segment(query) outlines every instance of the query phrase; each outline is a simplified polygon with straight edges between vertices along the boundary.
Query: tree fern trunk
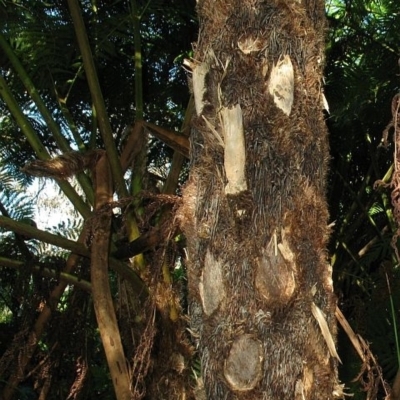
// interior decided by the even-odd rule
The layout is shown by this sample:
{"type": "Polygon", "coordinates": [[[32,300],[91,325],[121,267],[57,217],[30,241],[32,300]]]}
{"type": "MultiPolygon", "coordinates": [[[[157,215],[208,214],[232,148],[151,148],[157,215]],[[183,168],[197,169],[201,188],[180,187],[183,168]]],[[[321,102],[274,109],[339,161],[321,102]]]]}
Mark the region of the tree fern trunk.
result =
{"type": "Polygon", "coordinates": [[[336,331],[334,316],[335,305],[330,268],[326,259],[327,223],[328,215],[325,197],[325,186],[328,151],[327,133],[323,119],[321,90],[324,38],[324,4],[322,0],[273,0],[266,2],[250,0],[199,0],[200,35],[194,56],[193,85],[196,109],[191,140],[191,172],[180,215],[188,243],[189,304],[193,331],[198,335],[205,389],[209,399],[334,399],[342,395],[337,379],[337,355],[334,342],[336,331]]]}

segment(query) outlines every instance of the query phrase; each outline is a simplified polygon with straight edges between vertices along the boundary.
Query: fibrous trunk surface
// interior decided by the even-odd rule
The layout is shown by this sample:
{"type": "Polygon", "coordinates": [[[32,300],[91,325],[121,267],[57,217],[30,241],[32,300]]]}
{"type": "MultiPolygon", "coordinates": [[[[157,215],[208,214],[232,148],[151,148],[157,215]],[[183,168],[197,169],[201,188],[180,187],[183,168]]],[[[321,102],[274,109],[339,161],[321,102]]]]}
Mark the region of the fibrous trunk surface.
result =
{"type": "Polygon", "coordinates": [[[191,139],[191,176],[184,193],[184,203],[180,216],[188,243],[189,304],[192,328],[198,339],[207,399],[331,399],[342,396],[337,380],[334,311],[335,305],[330,271],[325,250],[328,235],[325,184],[328,153],[327,133],[323,118],[321,85],[324,56],[324,5],[322,0],[261,1],[253,0],[199,0],[200,33],[194,57],[193,88],[196,109],[191,139]]]}

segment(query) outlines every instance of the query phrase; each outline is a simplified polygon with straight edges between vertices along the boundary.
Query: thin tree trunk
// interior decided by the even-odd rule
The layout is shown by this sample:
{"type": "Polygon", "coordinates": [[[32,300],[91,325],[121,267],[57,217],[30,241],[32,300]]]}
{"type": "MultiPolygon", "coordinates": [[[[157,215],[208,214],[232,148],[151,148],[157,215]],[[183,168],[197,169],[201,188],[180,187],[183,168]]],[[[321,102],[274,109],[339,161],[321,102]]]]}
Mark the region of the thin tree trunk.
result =
{"type": "Polygon", "coordinates": [[[189,305],[192,329],[199,341],[204,384],[208,399],[303,399],[330,399],[342,397],[342,391],[337,379],[338,356],[335,349],[335,303],[330,270],[325,249],[328,235],[325,187],[328,152],[327,133],[323,118],[321,93],[324,41],[324,4],[322,0],[273,0],[266,2],[250,0],[199,0],[200,35],[194,56],[193,87],[196,109],[191,140],[191,172],[180,217],[188,242],[189,305]]]}
{"type": "Polygon", "coordinates": [[[96,214],[93,221],[93,241],[91,249],[91,278],[93,302],[97,321],[111,376],[117,400],[130,400],[131,396],[130,387],[130,379],[119,330],[111,293],[108,271],[109,257],[109,244],[110,238],[112,210],[111,206],[113,191],[112,178],[107,156],[105,152],[96,165],[95,208],[96,214]]]}

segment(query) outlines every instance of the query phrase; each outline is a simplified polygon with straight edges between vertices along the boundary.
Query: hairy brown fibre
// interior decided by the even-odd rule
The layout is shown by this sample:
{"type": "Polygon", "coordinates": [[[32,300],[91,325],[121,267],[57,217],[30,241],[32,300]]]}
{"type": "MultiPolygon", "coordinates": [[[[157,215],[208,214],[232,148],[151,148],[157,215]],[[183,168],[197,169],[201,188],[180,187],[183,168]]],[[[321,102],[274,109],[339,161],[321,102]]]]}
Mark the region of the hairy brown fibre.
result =
{"type": "Polygon", "coordinates": [[[49,177],[57,179],[66,179],[79,173],[86,169],[93,169],[101,155],[104,153],[104,150],[91,150],[85,153],[75,152],[69,152],[46,161],[40,160],[36,160],[29,163],[22,168],[22,171],[34,176],[41,177],[49,177]]]}
{"type": "Polygon", "coordinates": [[[328,215],[325,192],[328,151],[328,139],[321,106],[321,88],[324,53],[324,5],[322,0],[315,1],[199,0],[200,36],[194,57],[193,88],[196,108],[191,139],[191,176],[183,194],[184,202],[179,215],[188,242],[188,273],[192,330],[199,341],[206,395],[211,399],[255,399],[304,400],[331,399],[343,396],[338,384],[334,344],[336,329],[334,314],[335,298],[325,249],[329,232],[327,227],[328,215]]]}

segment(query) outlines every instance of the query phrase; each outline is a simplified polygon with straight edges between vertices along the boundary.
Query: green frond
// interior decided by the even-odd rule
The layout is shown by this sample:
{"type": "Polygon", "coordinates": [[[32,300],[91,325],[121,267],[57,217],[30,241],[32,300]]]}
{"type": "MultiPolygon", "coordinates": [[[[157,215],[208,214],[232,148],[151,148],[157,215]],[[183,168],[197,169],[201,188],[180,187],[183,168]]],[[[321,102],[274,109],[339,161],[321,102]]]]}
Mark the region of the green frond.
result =
{"type": "Polygon", "coordinates": [[[26,192],[9,190],[4,191],[0,192],[0,203],[3,208],[7,211],[9,217],[13,219],[21,221],[25,220],[29,220],[33,219],[34,215],[34,206],[31,198],[26,192]]]}
{"type": "Polygon", "coordinates": [[[372,205],[372,206],[369,210],[369,214],[372,216],[382,215],[385,211],[381,203],[377,202],[372,205]]]}
{"type": "Polygon", "coordinates": [[[78,218],[71,218],[67,215],[63,220],[56,225],[49,229],[50,233],[58,234],[71,240],[77,240],[82,229],[83,220],[78,218]]]}

